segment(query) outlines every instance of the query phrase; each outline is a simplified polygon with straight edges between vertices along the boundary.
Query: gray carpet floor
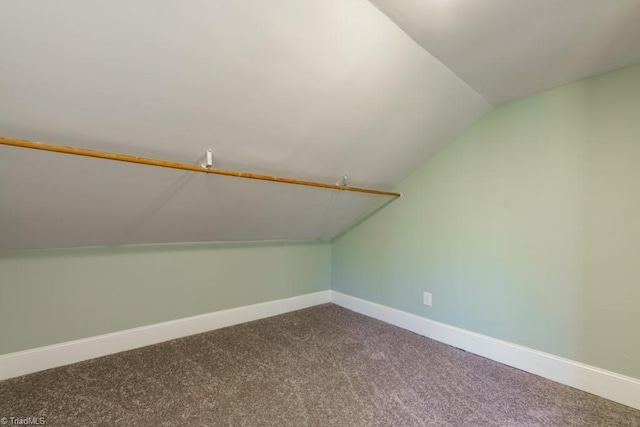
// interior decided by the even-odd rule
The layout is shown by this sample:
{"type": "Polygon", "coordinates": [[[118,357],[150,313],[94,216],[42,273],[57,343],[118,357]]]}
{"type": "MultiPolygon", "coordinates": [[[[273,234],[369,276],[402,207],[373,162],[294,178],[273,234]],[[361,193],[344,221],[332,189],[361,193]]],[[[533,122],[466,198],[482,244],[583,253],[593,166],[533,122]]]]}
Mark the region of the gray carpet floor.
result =
{"type": "Polygon", "coordinates": [[[212,426],[216,425],[249,426],[560,426],[640,426],[640,411],[577,390],[497,363],[330,304],[167,342],[0,382],[0,416],[31,417],[44,416],[47,426],[212,426]]]}

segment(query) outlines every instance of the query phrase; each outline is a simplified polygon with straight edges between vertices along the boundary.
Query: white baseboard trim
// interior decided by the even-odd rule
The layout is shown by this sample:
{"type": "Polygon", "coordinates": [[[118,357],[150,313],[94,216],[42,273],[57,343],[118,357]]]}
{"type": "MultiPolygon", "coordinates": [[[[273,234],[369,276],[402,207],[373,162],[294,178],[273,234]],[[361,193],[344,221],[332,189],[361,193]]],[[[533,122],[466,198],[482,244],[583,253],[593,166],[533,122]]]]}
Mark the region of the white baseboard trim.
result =
{"type": "Polygon", "coordinates": [[[289,312],[321,304],[330,302],[331,292],[327,290],[319,292],[219,311],[215,312],[126,330],[13,353],[0,356],[0,380],[6,379],[103,356],[150,345],[170,340],[289,312]]]}
{"type": "Polygon", "coordinates": [[[225,310],[121,331],[8,354],[0,356],[0,380],[6,379],[162,342],[285,313],[329,302],[444,343],[496,361],[611,400],[640,410],[640,380],[504,341],[442,323],[389,307],[333,291],[322,291],[315,293],[225,310]]]}
{"type": "Polygon", "coordinates": [[[442,323],[389,307],[337,292],[331,290],[331,302],[351,310],[467,351],[487,358],[587,392],[640,410],[640,380],[539,351],[442,323]]]}

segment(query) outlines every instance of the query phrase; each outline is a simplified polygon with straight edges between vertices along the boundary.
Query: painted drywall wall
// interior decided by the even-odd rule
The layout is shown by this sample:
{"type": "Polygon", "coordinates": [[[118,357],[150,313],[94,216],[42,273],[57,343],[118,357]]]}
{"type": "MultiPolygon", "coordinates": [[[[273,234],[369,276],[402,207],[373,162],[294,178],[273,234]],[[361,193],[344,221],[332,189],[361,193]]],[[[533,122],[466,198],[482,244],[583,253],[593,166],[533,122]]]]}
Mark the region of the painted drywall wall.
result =
{"type": "Polygon", "coordinates": [[[522,99],[491,111],[398,186],[404,196],[333,242],[332,289],[463,328],[640,379],[640,341],[636,333],[640,320],[640,172],[640,66],[634,66],[522,99]],[[433,307],[422,305],[422,292],[433,292],[433,307]]]}
{"type": "Polygon", "coordinates": [[[220,310],[326,290],[330,287],[330,247],[329,243],[298,242],[292,243],[182,244],[0,252],[0,354],[8,353],[220,310]]]}

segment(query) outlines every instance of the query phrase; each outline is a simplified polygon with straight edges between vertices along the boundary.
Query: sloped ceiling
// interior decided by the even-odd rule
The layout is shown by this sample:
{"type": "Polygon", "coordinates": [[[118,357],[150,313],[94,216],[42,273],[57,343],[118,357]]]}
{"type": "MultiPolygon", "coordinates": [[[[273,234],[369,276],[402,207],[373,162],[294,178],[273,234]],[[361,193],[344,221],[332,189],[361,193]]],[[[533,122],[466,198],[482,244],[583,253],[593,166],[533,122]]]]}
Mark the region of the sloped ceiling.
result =
{"type": "MultiPolygon", "coordinates": [[[[54,2],[3,1],[0,17],[0,135],[188,163],[199,164],[207,148],[214,149],[215,167],[335,183],[348,173],[350,185],[391,189],[435,151],[489,108],[485,100],[414,42],[368,1],[305,1],[295,0],[107,1],[65,0],[54,2]]],[[[312,239],[332,237],[387,199],[382,197],[199,174],[0,146],[0,249],[59,247],[157,242],[312,239]]]]}
{"type": "MultiPolygon", "coordinates": [[[[513,49],[490,49],[518,35],[523,23],[500,27],[482,39],[474,31],[494,24],[496,8],[512,9],[510,0],[486,1],[488,14],[478,12],[481,2],[445,0],[395,2],[355,0],[194,0],[112,1],[82,0],[38,1],[0,0],[0,135],[199,165],[207,148],[214,149],[214,167],[335,183],[346,173],[350,185],[389,190],[492,107],[483,96],[496,104],[521,95],[518,81],[509,81],[507,95],[487,89],[481,76],[511,72],[513,49]],[[410,24],[402,20],[412,11],[399,6],[431,7],[449,2],[455,13],[410,24]],[[419,26],[444,28],[433,43],[418,33],[419,26]],[[486,66],[484,55],[501,58],[493,68],[486,66]],[[448,34],[467,41],[452,49],[448,34]],[[471,52],[467,65],[455,62],[471,52]]],[[[10,147],[0,146],[0,249],[16,249],[195,241],[287,240],[331,238],[389,199],[383,197],[199,174],[10,147]]],[[[595,0],[555,2],[555,11],[579,10],[583,3],[594,9],[595,0]]],[[[545,46],[549,40],[533,25],[525,41],[545,46]]],[[[602,20],[623,14],[612,6],[602,20]]],[[[548,20],[548,15],[527,14],[533,19],[548,20]]],[[[541,48],[538,60],[547,61],[541,48]]],[[[629,59],[608,64],[617,67],[629,59]]],[[[525,91],[538,90],[522,83],[525,91]]],[[[532,8],[533,1],[521,0],[532,8]]]]}
{"type": "Polygon", "coordinates": [[[635,0],[370,0],[422,46],[441,61],[495,106],[528,95],[640,62],[640,2],[635,0]]]}

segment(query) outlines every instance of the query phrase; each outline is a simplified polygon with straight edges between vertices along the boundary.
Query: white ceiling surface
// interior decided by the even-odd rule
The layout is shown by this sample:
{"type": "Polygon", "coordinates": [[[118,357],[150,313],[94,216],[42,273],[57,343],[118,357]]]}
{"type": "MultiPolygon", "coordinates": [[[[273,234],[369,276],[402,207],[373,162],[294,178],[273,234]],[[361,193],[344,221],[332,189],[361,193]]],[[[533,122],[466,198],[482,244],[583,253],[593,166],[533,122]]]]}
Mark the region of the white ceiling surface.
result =
{"type": "Polygon", "coordinates": [[[12,182],[1,184],[2,208],[0,212],[3,246],[10,242],[12,248],[112,245],[128,243],[152,243],[238,240],[238,236],[247,236],[254,240],[276,240],[286,236],[332,236],[356,220],[363,210],[389,198],[363,194],[327,190],[167,169],[35,151],[30,152],[28,168],[24,167],[24,152],[17,148],[2,149],[2,175],[10,175],[12,182]],[[71,173],[59,173],[60,169],[71,173]]]}
{"type": "Polygon", "coordinates": [[[370,0],[420,44],[493,104],[497,105],[571,82],[600,74],[640,62],[640,1],[635,0],[376,0],[370,0]]]}
{"type": "MultiPolygon", "coordinates": [[[[216,167],[335,183],[347,172],[350,185],[390,190],[441,147],[490,108],[481,96],[417,44],[366,0],[204,0],[90,1],[84,0],[38,1],[0,0],[0,135],[181,162],[199,164],[207,148],[213,148],[216,167]]],[[[194,241],[283,240],[330,238],[389,198],[177,171],[10,147],[0,146],[0,249],[13,249],[194,241]]]]}

